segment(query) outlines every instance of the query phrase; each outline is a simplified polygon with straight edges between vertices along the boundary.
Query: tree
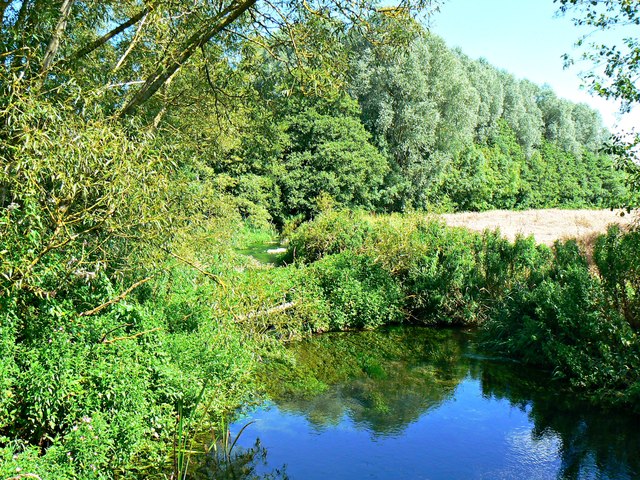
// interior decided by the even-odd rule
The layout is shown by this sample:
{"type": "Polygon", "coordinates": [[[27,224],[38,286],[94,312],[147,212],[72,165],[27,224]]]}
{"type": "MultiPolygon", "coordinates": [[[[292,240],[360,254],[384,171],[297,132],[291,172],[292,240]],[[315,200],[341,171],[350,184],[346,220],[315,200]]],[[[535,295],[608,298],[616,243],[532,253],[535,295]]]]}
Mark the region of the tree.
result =
{"type": "MultiPolygon", "coordinates": [[[[588,49],[583,53],[583,58],[592,62],[594,66],[604,65],[603,71],[592,70],[583,76],[594,92],[603,97],[621,101],[621,112],[627,112],[640,102],[640,39],[634,34],[640,22],[640,5],[637,1],[621,0],[602,0],[598,1],[580,0],[554,0],[559,5],[559,11],[564,14],[571,11],[576,15],[572,18],[576,26],[586,26],[600,32],[615,29],[634,32],[617,44],[610,45],[593,42],[588,45],[588,49]]],[[[636,132],[632,139],[616,136],[611,139],[608,151],[618,158],[619,167],[627,172],[631,196],[626,203],[629,210],[640,205],[640,169],[637,154],[640,137],[636,132]]],[[[587,36],[583,36],[577,42],[581,47],[585,43],[587,36]]],[[[571,58],[565,54],[566,63],[571,63],[571,58]]]]}
{"type": "Polygon", "coordinates": [[[528,154],[532,152],[532,148],[540,144],[543,124],[542,113],[537,105],[536,99],[539,87],[532,83],[526,80],[520,81],[511,75],[506,73],[502,72],[502,82],[505,94],[504,99],[504,113],[503,115],[509,126],[516,134],[518,141],[523,147],[528,154]]]}
{"type": "Polygon", "coordinates": [[[544,125],[544,133],[547,140],[557,143],[564,150],[570,152],[576,155],[580,153],[581,145],[577,142],[576,133],[576,129],[573,116],[573,104],[565,100],[558,98],[552,90],[546,85],[540,91],[537,98],[537,103],[542,113],[544,125]]]}
{"type": "MultiPolygon", "coordinates": [[[[584,78],[593,90],[601,96],[622,101],[622,111],[628,111],[632,105],[640,102],[640,87],[638,82],[640,78],[640,40],[632,35],[622,39],[621,45],[610,45],[594,42],[589,43],[588,48],[583,54],[583,58],[590,61],[596,66],[604,65],[602,72],[593,70],[585,74],[584,78]]],[[[563,14],[570,12],[574,13],[573,21],[576,26],[584,26],[596,31],[603,31],[615,29],[634,32],[626,27],[637,27],[640,23],[640,4],[634,1],[626,0],[554,0],[559,5],[559,11],[563,14]]],[[[592,31],[580,38],[577,43],[581,47],[594,32],[592,31]]],[[[564,55],[567,62],[571,63],[570,56],[564,55]]]]}
{"type": "Polygon", "coordinates": [[[373,208],[379,197],[379,190],[388,169],[386,160],[369,141],[370,137],[357,117],[344,115],[333,115],[321,114],[312,107],[299,114],[285,118],[284,125],[289,140],[282,159],[274,167],[273,175],[283,195],[282,202],[288,215],[302,215],[308,218],[318,212],[318,202],[327,195],[341,206],[373,208]]]}
{"type": "Polygon", "coordinates": [[[315,29],[321,24],[329,25],[335,37],[353,28],[367,30],[369,17],[378,10],[387,15],[402,14],[413,15],[435,4],[437,0],[409,0],[394,8],[380,8],[375,0],[344,1],[340,0],[319,0],[292,2],[284,0],[226,0],[183,2],[168,0],[135,0],[94,2],[85,0],[24,0],[1,4],[0,57],[4,68],[0,69],[5,85],[13,85],[11,80],[44,82],[53,88],[70,79],[92,89],[101,99],[110,98],[110,107],[120,117],[129,116],[170,83],[176,74],[194,58],[204,54],[207,47],[217,48],[230,58],[235,57],[242,42],[255,43],[302,69],[333,60],[334,51],[319,52],[313,49],[315,29]],[[278,52],[269,45],[275,38],[288,46],[287,52],[278,52]]]}
{"type": "Polygon", "coordinates": [[[455,154],[473,142],[479,101],[478,94],[469,82],[459,59],[449,50],[441,39],[420,30],[404,49],[393,49],[365,41],[355,46],[358,60],[355,64],[352,90],[362,106],[363,123],[372,134],[376,145],[389,157],[392,169],[387,181],[386,204],[390,209],[426,208],[443,178],[445,168],[455,154]]]}
{"type": "Polygon", "coordinates": [[[362,44],[355,70],[355,80],[351,86],[361,105],[363,122],[379,149],[389,157],[392,168],[392,175],[387,181],[388,190],[386,203],[393,209],[403,210],[407,206],[416,206],[416,198],[421,192],[425,192],[440,173],[441,166],[428,157],[435,145],[437,124],[441,116],[431,95],[428,77],[430,54],[427,44],[413,41],[407,51],[392,51],[369,44],[362,44]]]}
{"type": "Polygon", "coordinates": [[[584,103],[580,103],[572,106],[572,116],[575,127],[575,133],[577,142],[590,152],[595,152],[599,150],[609,135],[608,131],[603,127],[602,119],[599,113],[584,103]]]}
{"type": "Polygon", "coordinates": [[[495,140],[499,134],[499,127],[498,122],[503,114],[505,93],[500,78],[498,70],[490,65],[483,59],[476,61],[471,59],[459,51],[457,55],[465,66],[467,75],[471,84],[477,92],[480,98],[477,117],[476,136],[476,140],[480,142],[495,140]]]}

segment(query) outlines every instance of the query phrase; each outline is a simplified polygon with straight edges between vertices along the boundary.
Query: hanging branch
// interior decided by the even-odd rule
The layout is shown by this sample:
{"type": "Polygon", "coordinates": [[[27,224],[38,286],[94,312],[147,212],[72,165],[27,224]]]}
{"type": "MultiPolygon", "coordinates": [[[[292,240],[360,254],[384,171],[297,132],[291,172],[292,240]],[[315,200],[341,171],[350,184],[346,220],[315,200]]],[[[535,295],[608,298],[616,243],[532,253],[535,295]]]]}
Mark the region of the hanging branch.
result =
{"type": "Polygon", "coordinates": [[[102,36],[77,51],[70,57],[70,61],[75,61],[89,54],[106,43],[112,38],[121,33],[144,18],[153,8],[153,6],[148,6],[126,21],[111,30],[102,36]]]}
{"type": "Polygon", "coordinates": [[[113,70],[114,73],[121,67],[125,60],[131,52],[135,46],[139,38],[148,15],[147,11],[142,18],[135,34],[126,50],[120,58],[117,63],[113,70]]]}

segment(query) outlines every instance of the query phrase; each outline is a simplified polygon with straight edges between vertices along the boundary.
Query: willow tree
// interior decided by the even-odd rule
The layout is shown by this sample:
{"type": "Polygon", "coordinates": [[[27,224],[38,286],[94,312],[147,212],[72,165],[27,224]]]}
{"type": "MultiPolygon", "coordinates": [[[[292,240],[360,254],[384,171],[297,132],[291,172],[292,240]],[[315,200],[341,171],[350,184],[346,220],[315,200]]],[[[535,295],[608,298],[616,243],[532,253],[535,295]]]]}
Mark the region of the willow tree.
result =
{"type": "Polygon", "coordinates": [[[393,170],[387,181],[387,206],[393,209],[402,210],[409,207],[424,208],[429,202],[443,176],[444,170],[451,159],[451,155],[473,141],[479,100],[477,94],[467,79],[461,63],[440,38],[418,30],[404,49],[391,49],[366,40],[354,45],[359,57],[353,66],[354,76],[351,89],[361,104],[363,123],[372,134],[374,141],[389,158],[393,170]]]}
{"type": "Polygon", "coordinates": [[[229,0],[182,2],[167,0],[134,0],[94,2],[83,0],[24,0],[3,4],[0,49],[5,79],[26,80],[37,78],[51,87],[68,78],[94,90],[101,97],[108,92],[112,107],[119,117],[128,116],[169,84],[176,74],[198,55],[206,56],[206,49],[215,46],[233,58],[237,51],[234,47],[242,40],[256,43],[271,51],[270,41],[277,34],[291,46],[292,53],[289,59],[292,63],[302,66],[319,60],[308,57],[306,46],[312,43],[309,33],[305,36],[297,26],[315,17],[331,23],[335,32],[352,28],[367,29],[369,16],[377,10],[392,16],[399,12],[415,14],[432,4],[432,0],[405,1],[396,8],[380,7],[375,0],[323,0],[292,2],[277,0],[229,0]]]}
{"type": "Polygon", "coordinates": [[[473,60],[461,53],[457,51],[458,56],[465,67],[469,80],[479,95],[479,103],[477,116],[476,135],[476,139],[480,142],[491,141],[496,139],[499,133],[499,128],[498,121],[502,116],[504,108],[504,88],[501,82],[498,70],[483,59],[477,60],[473,60]]]}
{"type": "Polygon", "coordinates": [[[540,144],[542,136],[542,124],[543,126],[542,114],[537,104],[536,99],[539,88],[534,84],[526,80],[520,81],[515,78],[511,75],[506,73],[502,73],[502,82],[505,94],[504,101],[504,118],[510,127],[516,134],[518,141],[523,147],[527,153],[530,153],[534,147],[540,144]]]}

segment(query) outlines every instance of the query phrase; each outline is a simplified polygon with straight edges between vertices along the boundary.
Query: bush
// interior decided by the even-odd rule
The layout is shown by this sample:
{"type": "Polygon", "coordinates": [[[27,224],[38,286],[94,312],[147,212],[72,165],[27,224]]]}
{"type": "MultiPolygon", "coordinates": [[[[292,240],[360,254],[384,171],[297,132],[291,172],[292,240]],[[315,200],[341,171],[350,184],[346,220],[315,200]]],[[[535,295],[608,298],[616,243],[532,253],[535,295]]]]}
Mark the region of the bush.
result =
{"type": "Polygon", "coordinates": [[[362,213],[327,211],[313,221],[302,224],[292,235],[289,250],[291,255],[295,250],[298,261],[312,262],[332,254],[349,252],[354,255],[367,255],[388,272],[402,289],[407,313],[414,321],[430,324],[479,324],[486,318],[491,305],[499,299],[510,286],[518,282],[526,282],[531,274],[551,261],[549,248],[536,246],[532,238],[519,238],[513,243],[501,238],[500,232],[486,232],[481,235],[462,229],[447,228],[444,223],[419,215],[368,216],[362,213]]]}
{"type": "Polygon", "coordinates": [[[636,332],[640,329],[640,231],[622,232],[618,226],[612,226],[605,235],[599,237],[596,242],[594,252],[594,260],[598,268],[606,294],[607,302],[615,309],[620,312],[636,332]]]}
{"type": "Polygon", "coordinates": [[[553,265],[546,271],[539,272],[530,282],[512,286],[485,325],[482,336],[485,347],[499,353],[553,370],[554,376],[565,380],[578,389],[604,397],[611,402],[628,402],[638,380],[637,367],[640,363],[640,345],[635,334],[621,312],[608,306],[606,287],[600,279],[591,274],[588,263],[574,241],[555,244],[553,265]],[[624,392],[615,396],[614,392],[624,392]]]}
{"type": "Polygon", "coordinates": [[[403,317],[402,311],[403,297],[400,287],[387,271],[368,256],[343,253],[328,256],[317,262],[309,269],[313,279],[317,282],[328,307],[329,327],[334,330],[342,330],[352,328],[361,328],[370,329],[382,325],[401,321],[403,317]]]}
{"type": "Polygon", "coordinates": [[[371,236],[373,229],[373,223],[371,217],[362,212],[345,210],[334,210],[330,209],[317,216],[313,221],[303,223],[298,228],[294,230],[289,240],[287,255],[287,259],[310,263],[318,260],[324,256],[345,251],[356,251],[364,245],[366,240],[371,236]]]}

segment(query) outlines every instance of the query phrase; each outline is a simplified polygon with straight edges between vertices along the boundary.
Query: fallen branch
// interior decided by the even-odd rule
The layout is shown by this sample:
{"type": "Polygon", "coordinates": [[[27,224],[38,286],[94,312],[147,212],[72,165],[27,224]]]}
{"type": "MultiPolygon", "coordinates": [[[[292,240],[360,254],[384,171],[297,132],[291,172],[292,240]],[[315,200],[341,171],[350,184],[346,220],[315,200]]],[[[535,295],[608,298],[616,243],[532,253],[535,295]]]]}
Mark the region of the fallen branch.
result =
{"type": "Polygon", "coordinates": [[[105,344],[111,344],[116,342],[119,341],[131,339],[134,339],[143,335],[157,331],[162,329],[161,327],[157,327],[152,329],[141,332],[139,332],[133,335],[129,336],[118,337],[108,340],[103,341],[102,343],[105,344]]]}
{"type": "Polygon", "coordinates": [[[138,287],[152,279],[155,275],[155,274],[141,280],[137,282],[132,285],[121,294],[114,298],[90,310],[88,310],[79,314],[80,317],[89,316],[94,315],[98,313],[109,306],[119,302],[125,298],[129,293],[138,287]]]}
{"type": "Polygon", "coordinates": [[[241,322],[267,315],[283,312],[296,306],[298,302],[288,302],[283,304],[279,305],[263,310],[254,311],[247,314],[236,317],[235,322],[241,322]]]}

